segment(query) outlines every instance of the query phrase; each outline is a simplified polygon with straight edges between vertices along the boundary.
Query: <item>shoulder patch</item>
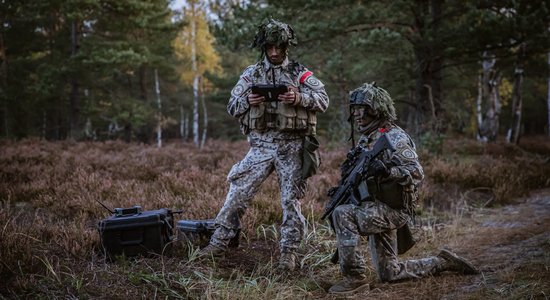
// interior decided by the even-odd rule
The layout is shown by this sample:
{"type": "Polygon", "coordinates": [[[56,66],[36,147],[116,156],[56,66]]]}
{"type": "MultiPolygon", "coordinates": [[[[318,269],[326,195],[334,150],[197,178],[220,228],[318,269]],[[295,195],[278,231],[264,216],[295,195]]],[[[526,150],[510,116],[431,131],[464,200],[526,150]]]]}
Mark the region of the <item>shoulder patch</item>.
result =
{"type": "Polygon", "coordinates": [[[231,93],[231,95],[235,97],[239,97],[246,93],[245,92],[249,90],[249,87],[241,81],[239,81],[232,90],[231,93]]]}
{"type": "Polygon", "coordinates": [[[304,84],[305,81],[312,75],[314,74],[310,71],[307,71],[305,72],[301,75],[299,80],[300,84],[304,84]]]}
{"type": "Polygon", "coordinates": [[[239,97],[245,94],[249,89],[249,88],[253,83],[253,73],[255,69],[256,65],[251,65],[246,68],[241,75],[238,82],[237,83],[234,87],[231,92],[231,95],[235,97],[239,97]]]}
{"type": "Polygon", "coordinates": [[[416,155],[414,144],[411,144],[412,141],[406,132],[400,128],[396,127],[395,128],[391,128],[389,132],[388,131],[388,136],[394,145],[396,149],[396,154],[401,157],[410,160],[417,159],[417,153],[416,155]]]}
{"type": "Polygon", "coordinates": [[[244,75],[240,78],[243,79],[247,84],[251,84],[252,82],[252,81],[248,76],[244,75]]]}
{"type": "Polygon", "coordinates": [[[320,89],[324,87],[324,84],[311,73],[305,78],[303,84],[308,87],[314,90],[316,90],[320,89]]]}

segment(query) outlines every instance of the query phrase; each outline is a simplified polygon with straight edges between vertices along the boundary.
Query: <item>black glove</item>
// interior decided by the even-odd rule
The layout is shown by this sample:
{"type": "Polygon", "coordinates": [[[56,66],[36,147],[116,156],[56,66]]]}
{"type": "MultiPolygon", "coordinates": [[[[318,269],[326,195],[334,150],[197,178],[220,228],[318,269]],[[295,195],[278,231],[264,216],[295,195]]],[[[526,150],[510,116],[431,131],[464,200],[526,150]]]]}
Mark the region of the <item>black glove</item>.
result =
{"type": "Polygon", "coordinates": [[[383,178],[390,176],[390,171],[388,167],[380,160],[377,159],[370,163],[370,164],[367,171],[367,177],[373,177],[371,176],[383,178]]]}

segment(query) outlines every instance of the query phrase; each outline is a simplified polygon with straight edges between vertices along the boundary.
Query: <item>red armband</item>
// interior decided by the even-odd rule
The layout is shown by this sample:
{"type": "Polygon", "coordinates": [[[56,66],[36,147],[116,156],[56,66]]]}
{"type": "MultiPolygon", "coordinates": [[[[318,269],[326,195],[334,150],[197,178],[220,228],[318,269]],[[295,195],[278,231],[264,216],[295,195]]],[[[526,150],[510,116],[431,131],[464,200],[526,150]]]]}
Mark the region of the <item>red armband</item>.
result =
{"type": "Polygon", "coordinates": [[[308,71],[306,72],[301,76],[299,81],[301,85],[302,84],[303,84],[307,78],[313,74],[311,71],[308,71]]]}

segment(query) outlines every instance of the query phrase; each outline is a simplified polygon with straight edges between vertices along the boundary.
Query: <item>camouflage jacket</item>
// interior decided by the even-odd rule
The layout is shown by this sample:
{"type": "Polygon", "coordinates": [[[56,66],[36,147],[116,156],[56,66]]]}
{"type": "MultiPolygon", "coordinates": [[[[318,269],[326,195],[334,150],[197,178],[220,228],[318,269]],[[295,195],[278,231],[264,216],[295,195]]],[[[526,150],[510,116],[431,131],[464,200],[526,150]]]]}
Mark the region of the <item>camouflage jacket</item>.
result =
{"type": "MultiPolygon", "coordinates": [[[[239,119],[243,133],[247,134],[252,130],[261,128],[249,120],[262,117],[265,114],[284,115],[296,117],[304,116],[304,125],[310,129],[316,125],[316,112],[325,112],[330,101],[324,88],[324,84],[314,76],[312,72],[299,63],[289,61],[287,57],[281,65],[272,65],[266,57],[263,60],[246,68],[232,91],[227,107],[228,112],[230,115],[239,119]],[[301,95],[301,101],[295,106],[274,102],[263,103],[256,107],[249,105],[247,98],[251,91],[250,87],[254,84],[282,84],[289,86],[297,87],[301,95]]],[[[266,130],[281,130],[275,126],[264,126],[266,130]]],[[[299,120],[293,120],[291,124],[299,124],[299,120]]],[[[263,118],[259,121],[265,122],[263,118]]]]}

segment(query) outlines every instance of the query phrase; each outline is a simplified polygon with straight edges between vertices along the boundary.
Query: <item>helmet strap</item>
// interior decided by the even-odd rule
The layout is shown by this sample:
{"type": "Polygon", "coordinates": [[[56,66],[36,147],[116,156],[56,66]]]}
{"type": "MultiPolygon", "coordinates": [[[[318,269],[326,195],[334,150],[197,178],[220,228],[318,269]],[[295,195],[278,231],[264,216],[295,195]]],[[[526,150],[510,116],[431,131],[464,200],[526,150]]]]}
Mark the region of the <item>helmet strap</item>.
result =
{"type": "Polygon", "coordinates": [[[352,113],[353,113],[352,107],[350,104],[349,109],[349,114],[348,121],[350,124],[351,131],[350,133],[350,137],[348,138],[348,142],[350,139],[352,143],[352,149],[355,148],[354,128],[354,121],[352,113]]]}

